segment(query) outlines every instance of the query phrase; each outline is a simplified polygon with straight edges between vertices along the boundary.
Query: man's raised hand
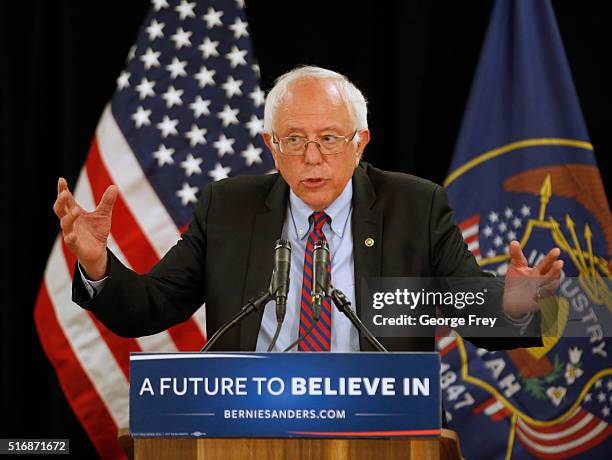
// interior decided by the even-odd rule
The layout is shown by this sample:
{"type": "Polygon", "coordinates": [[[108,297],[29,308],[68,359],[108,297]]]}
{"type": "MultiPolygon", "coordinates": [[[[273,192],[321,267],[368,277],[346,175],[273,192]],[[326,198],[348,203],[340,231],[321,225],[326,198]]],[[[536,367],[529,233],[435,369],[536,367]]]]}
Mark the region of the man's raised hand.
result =
{"type": "Polygon", "coordinates": [[[111,226],[112,209],[118,194],[118,188],[113,185],[109,186],[104,193],[100,202],[94,211],[88,213],[77,203],[68,188],[65,178],[59,178],[57,188],[58,193],[53,208],[60,221],[64,241],[69,249],[78,259],[90,279],[97,280],[105,276],[107,269],[107,254],[106,249],[107,241],[111,226]]]}
{"type": "Polygon", "coordinates": [[[503,304],[504,311],[512,317],[519,317],[531,311],[539,311],[539,301],[543,298],[553,296],[559,285],[560,276],[563,265],[563,261],[559,259],[560,255],[560,248],[552,248],[535,267],[529,267],[528,262],[522,251],[518,241],[511,241],[509,248],[510,260],[505,278],[505,286],[503,304]]]}

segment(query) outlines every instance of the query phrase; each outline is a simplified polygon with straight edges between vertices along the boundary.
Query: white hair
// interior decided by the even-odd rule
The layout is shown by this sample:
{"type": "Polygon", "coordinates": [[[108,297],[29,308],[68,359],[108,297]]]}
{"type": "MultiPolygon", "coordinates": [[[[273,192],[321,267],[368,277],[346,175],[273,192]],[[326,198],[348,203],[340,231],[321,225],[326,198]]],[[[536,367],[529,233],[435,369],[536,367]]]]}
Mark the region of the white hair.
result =
{"type": "MultiPolygon", "coordinates": [[[[356,130],[364,130],[368,128],[367,119],[367,102],[361,91],[342,74],[326,69],[314,66],[302,66],[293,69],[277,78],[273,87],[268,93],[265,101],[264,118],[264,132],[271,134],[273,130],[277,109],[283,101],[287,94],[291,84],[299,80],[306,79],[319,79],[330,80],[334,82],[342,98],[346,105],[356,130]]],[[[357,140],[358,136],[354,139],[357,140]]]]}

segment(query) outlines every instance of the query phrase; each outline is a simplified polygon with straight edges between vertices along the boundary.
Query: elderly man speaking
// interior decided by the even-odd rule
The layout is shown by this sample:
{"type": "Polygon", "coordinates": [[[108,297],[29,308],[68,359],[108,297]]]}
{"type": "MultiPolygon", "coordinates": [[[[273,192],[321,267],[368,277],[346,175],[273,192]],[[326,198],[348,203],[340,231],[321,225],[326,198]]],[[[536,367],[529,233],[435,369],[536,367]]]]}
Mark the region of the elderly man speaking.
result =
{"type": "MultiPolygon", "coordinates": [[[[231,178],[207,185],[195,209],[193,221],[180,240],[149,273],[140,276],[124,266],[107,247],[113,206],[119,190],[110,185],[94,212],[85,212],[75,201],[64,179],[60,177],[54,210],[60,220],[65,243],[78,260],[73,283],[73,300],[95,314],[107,327],[122,336],[140,336],[156,333],[188,319],[205,302],[209,336],[236,313],[240,306],[267,286],[272,268],[271,251],[277,238],[287,238],[293,246],[286,320],[274,350],[282,350],[297,339],[312,323],[308,272],[313,240],[327,240],[331,256],[331,278],[334,285],[347,295],[359,316],[361,287],[364,277],[486,277],[465,245],[442,187],[415,176],[379,170],[360,160],[370,139],[365,97],[344,75],[317,67],[299,67],[279,77],[266,99],[263,137],[281,174],[231,178]]],[[[510,323],[524,324],[539,308],[537,300],[552,293],[557,286],[562,264],[557,247],[551,250],[536,267],[530,268],[516,240],[509,247],[511,258],[505,282],[524,281],[528,289],[506,289],[500,307],[510,323]]],[[[368,348],[347,318],[326,303],[319,322],[298,348],[304,351],[357,351],[368,348]]],[[[254,320],[245,321],[216,343],[216,350],[267,350],[277,325],[274,309],[265,307],[254,320]]],[[[428,337],[395,337],[380,339],[388,350],[434,350],[434,336],[428,337]]],[[[510,348],[530,344],[519,339],[499,343],[489,339],[480,346],[510,348]]]]}

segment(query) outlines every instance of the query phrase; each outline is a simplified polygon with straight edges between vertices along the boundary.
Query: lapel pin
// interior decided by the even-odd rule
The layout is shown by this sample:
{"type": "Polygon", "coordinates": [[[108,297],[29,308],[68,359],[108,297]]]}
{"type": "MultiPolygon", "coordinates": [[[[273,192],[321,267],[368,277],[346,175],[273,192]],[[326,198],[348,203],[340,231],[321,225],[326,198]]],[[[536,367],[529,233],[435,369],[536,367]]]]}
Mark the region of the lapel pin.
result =
{"type": "Polygon", "coordinates": [[[369,237],[365,239],[364,243],[366,247],[373,247],[374,245],[374,239],[369,237]]]}

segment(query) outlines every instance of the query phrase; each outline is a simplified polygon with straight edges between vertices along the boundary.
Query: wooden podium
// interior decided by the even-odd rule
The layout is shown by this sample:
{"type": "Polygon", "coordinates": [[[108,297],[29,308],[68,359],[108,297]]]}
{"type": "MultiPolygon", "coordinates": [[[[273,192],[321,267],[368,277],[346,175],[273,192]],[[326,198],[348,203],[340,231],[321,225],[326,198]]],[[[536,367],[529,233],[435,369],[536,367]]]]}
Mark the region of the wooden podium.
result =
{"type": "Polygon", "coordinates": [[[365,459],[462,460],[456,432],[441,429],[440,356],[436,353],[326,353],[323,360],[320,353],[222,353],[133,353],[130,357],[130,432],[126,427],[119,432],[119,440],[130,458],[151,460],[162,459],[199,460],[263,459],[274,460],[365,459]],[[259,419],[250,424],[248,418],[259,419]],[[422,435],[436,435],[428,439],[422,435]]]}
{"type": "Polygon", "coordinates": [[[442,460],[462,460],[459,443],[456,433],[452,430],[442,429],[441,437],[430,439],[357,439],[265,438],[208,438],[204,439],[184,438],[131,438],[126,427],[119,430],[118,439],[130,459],[165,460],[177,459],[186,460],[229,460],[233,459],[292,460],[320,460],[368,459],[442,460]]]}

